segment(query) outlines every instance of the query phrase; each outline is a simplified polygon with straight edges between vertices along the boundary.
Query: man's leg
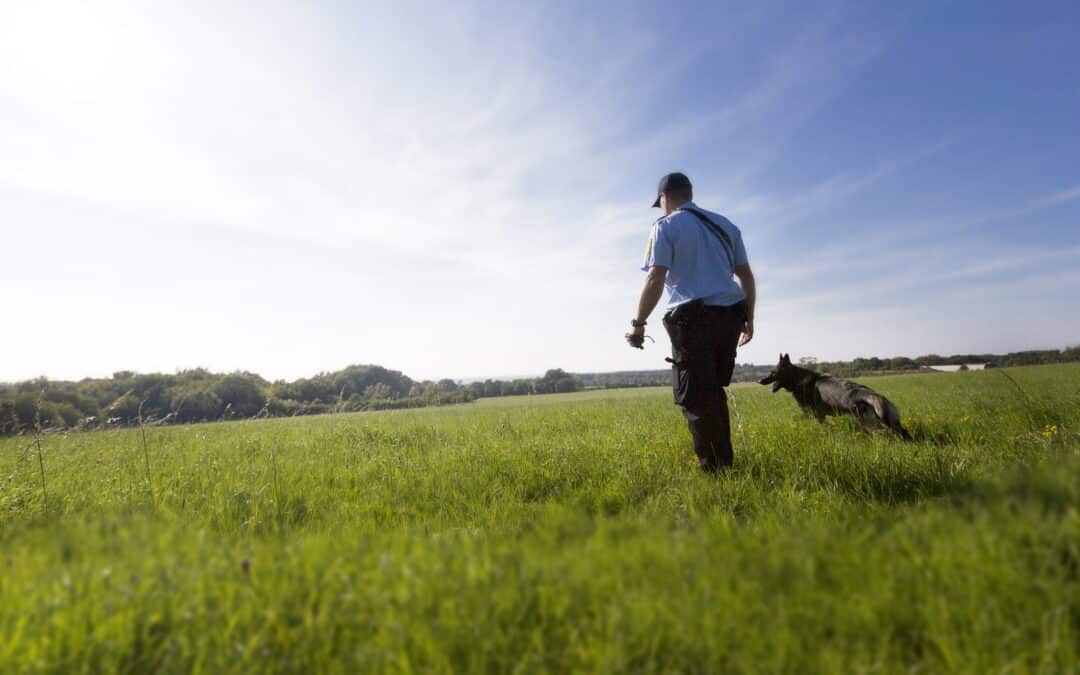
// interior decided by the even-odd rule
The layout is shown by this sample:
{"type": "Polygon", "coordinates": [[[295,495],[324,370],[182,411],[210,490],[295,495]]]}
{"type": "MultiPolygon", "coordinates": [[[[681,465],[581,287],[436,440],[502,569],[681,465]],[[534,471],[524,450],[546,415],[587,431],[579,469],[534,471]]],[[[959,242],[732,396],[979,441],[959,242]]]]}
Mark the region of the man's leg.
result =
{"type": "Polygon", "coordinates": [[[666,315],[664,323],[672,342],[673,382],[675,403],[679,405],[686,420],[700,468],[712,474],[732,465],[733,453],[730,438],[727,402],[723,387],[731,378],[731,366],[717,360],[730,353],[733,361],[734,345],[727,346],[722,324],[716,316],[703,312],[690,321],[674,324],[666,315]]]}
{"type": "Polygon", "coordinates": [[[730,384],[735,366],[737,346],[745,317],[740,306],[733,311],[721,313],[715,317],[716,353],[715,403],[713,413],[715,417],[713,427],[714,434],[713,441],[716,448],[717,460],[722,467],[730,467],[733,463],[733,448],[731,439],[730,416],[725,388],[730,384]]]}
{"type": "Polygon", "coordinates": [[[707,377],[699,377],[697,381],[706,385],[701,392],[700,403],[683,406],[683,413],[687,421],[701,468],[706,471],[717,472],[732,466],[733,460],[729,412],[725,387],[730,383],[734,368],[738,338],[742,327],[741,315],[735,312],[718,312],[709,316],[707,326],[709,341],[708,358],[698,360],[710,369],[707,377]]]}
{"type": "Polygon", "coordinates": [[[700,468],[708,472],[718,472],[731,466],[733,462],[733,450],[730,437],[729,415],[726,396],[722,387],[700,404],[691,407],[683,406],[682,410],[692,437],[700,468]]]}

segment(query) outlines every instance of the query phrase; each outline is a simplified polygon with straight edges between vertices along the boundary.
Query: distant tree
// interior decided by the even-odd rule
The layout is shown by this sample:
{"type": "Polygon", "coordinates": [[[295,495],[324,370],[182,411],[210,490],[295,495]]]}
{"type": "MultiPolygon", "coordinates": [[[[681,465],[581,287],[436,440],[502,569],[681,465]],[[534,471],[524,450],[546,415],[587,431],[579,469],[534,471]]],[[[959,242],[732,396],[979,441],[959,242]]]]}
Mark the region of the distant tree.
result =
{"type": "Polygon", "coordinates": [[[561,369],[550,369],[535,384],[535,388],[538,393],[564,393],[576,391],[582,388],[581,382],[561,369]]]}
{"type": "Polygon", "coordinates": [[[86,416],[71,403],[64,403],[55,404],[55,408],[57,417],[57,422],[67,428],[73,428],[86,416]]]}
{"type": "Polygon", "coordinates": [[[392,388],[386,382],[377,382],[377,383],[369,385],[364,389],[363,395],[363,399],[367,401],[382,400],[390,400],[393,394],[392,388]]]}
{"type": "Polygon", "coordinates": [[[178,422],[194,422],[219,419],[224,409],[225,405],[221,399],[213,389],[205,385],[193,384],[186,389],[178,391],[172,409],[178,422]]]}
{"type": "Polygon", "coordinates": [[[12,400],[0,400],[0,435],[16,434],[21,428],[21,424],[16,414],[15,407],[15,402],[12,400]]]}
{"type": "Polygon", "coordinates": [[[887,360],[887,368],[891,370],[908,370],[917,369],[918,365],[911,359],[906,357],[895,357],[887,360]]]}
{"type": "Polygon", "coordinates": [[[450,392],[457,391],[459,387],[455,381],[449,378],[445,378],[437,381],[437,387],[438,391],[445,392],[450,392]]]}
{"type": "Polygon", "coordinates": [[[260,378],[249,373],[234,373],[223,377],[213,386],[213,391],[234,416],[249,417],[253,416],[261,410],[270,393],[261,386],[260,378]]]}
{"type": "Polygon", "coordinates": [[[109,419],[113,419],[117,420],[122,424],[132,424],[136,423],[139,413],[140,400],[135,396],[133,392],[127,392],[117,398],[101,411],[109,419]]]}

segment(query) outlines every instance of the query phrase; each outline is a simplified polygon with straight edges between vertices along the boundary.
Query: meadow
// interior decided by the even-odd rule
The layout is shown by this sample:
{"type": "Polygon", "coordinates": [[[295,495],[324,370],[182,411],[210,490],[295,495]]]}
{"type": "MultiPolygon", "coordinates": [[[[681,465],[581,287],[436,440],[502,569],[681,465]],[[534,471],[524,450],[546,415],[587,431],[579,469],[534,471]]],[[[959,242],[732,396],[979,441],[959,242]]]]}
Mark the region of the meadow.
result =
{"type": "Polygon", "coordinates": [[[698,473],[684,423],[665,388],[485,400],[444,408],[77,433],[0,439],[0,672],[117,673],[384,672],[791,672],[1076,673],[1080,654],[1080,364],[864,379],[899,405],[915,443],[862,433],[846,418],[820,425],[800,415],[791,396],[754,385],[732,387],[735,469],[718,479],[698,473]]]}

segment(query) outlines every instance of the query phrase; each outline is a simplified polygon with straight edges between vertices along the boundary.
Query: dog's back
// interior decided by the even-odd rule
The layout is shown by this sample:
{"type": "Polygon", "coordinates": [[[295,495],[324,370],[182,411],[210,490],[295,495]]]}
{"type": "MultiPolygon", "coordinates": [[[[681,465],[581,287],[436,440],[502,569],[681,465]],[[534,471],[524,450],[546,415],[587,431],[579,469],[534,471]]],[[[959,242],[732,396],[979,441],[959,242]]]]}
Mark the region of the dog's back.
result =
{"type": "Polygon", "coordinates": [[[909,433],[901,426],[899,409],[884,396],[864,385],[840,378],[828,376],[818,381],[818,387],[823,399],[828,397],[830,403],[836,406],[839,411],[847,412],[855,416],[863,427],[867,429],[879,428],[883,426],[890,428],[906,440],[911,440],[909,433]]]}

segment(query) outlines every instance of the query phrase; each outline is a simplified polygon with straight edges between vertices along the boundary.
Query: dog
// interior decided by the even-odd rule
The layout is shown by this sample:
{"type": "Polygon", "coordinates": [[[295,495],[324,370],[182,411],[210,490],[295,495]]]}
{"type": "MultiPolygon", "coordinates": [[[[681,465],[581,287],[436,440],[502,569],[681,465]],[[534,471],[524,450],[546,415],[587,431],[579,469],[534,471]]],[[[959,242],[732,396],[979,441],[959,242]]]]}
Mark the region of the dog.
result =
{"type": "Polygon", "coordinates": [[[785,389],[792,393],[801,409],[807,414],[811,414],[821,423],[827,415],[851,414],[865,431],[872,431],[887,428],[898,434],[904,441],[911,441],[912,437],[901,424],[899,411],[893,403],[867,386],[836,377],[821,374],[792,364],[789,355],[781,353],[778,365],[769,375],[758,382],[763,385],[772,384],[772,393],[785,389]]]}

